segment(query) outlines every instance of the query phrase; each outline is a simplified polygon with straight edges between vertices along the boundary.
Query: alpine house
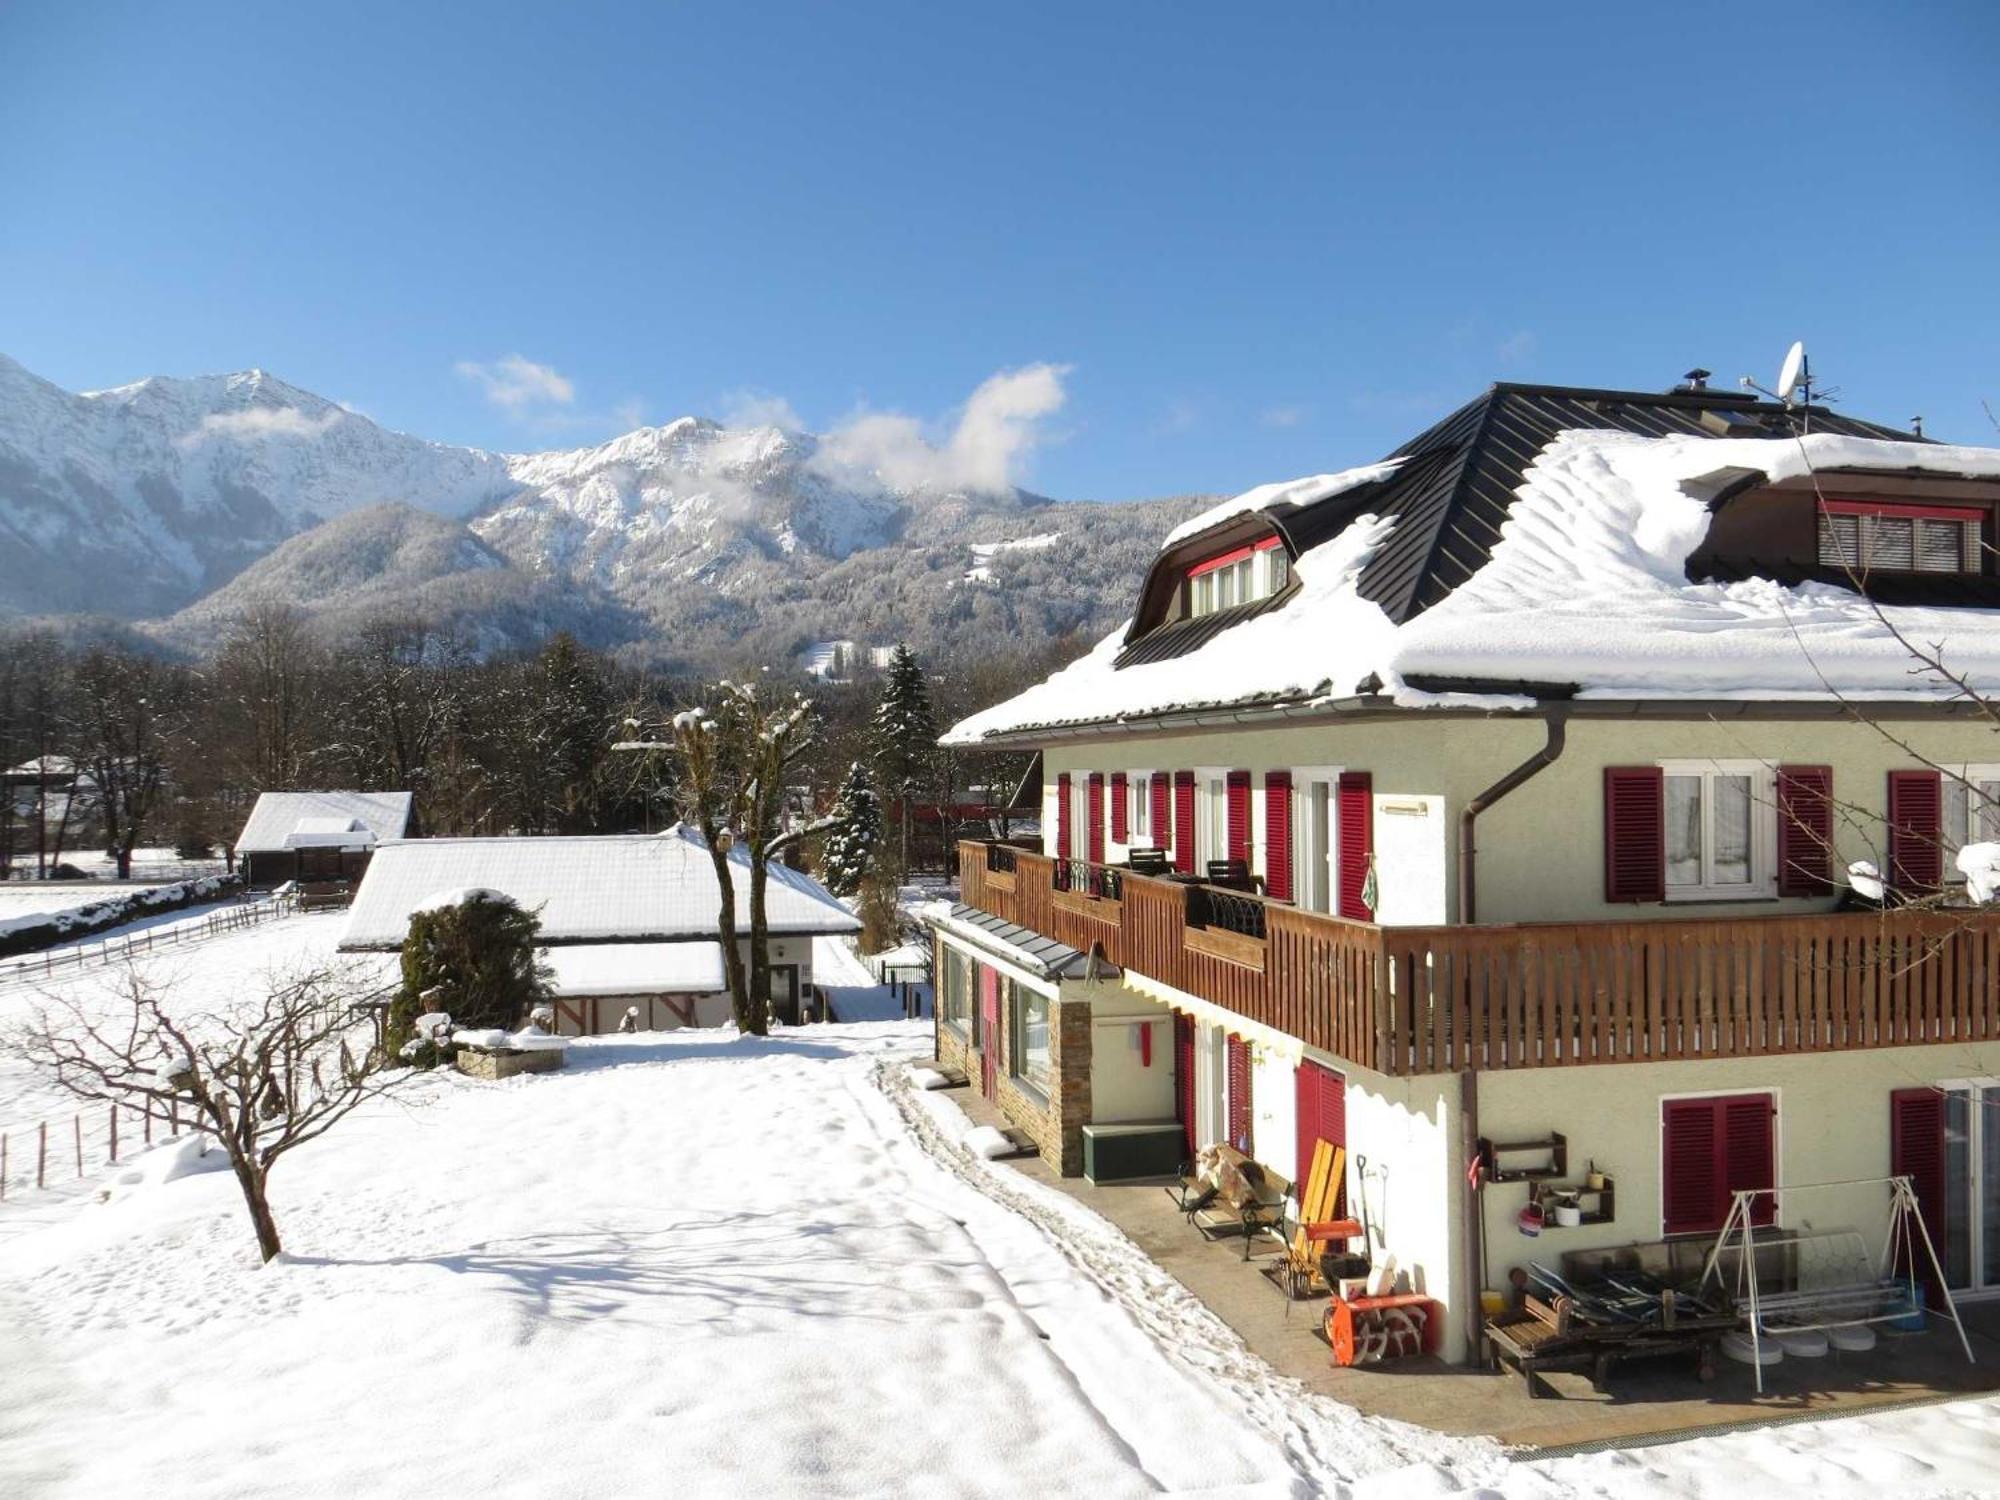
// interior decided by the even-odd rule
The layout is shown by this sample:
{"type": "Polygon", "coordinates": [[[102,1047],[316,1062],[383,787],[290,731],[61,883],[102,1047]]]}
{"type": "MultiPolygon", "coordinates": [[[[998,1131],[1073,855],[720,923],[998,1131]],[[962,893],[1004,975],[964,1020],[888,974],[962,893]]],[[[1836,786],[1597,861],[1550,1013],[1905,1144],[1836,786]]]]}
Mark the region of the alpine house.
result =
{"type": "Polygon", "coordinates": [[[1890,1195],[1881,1185],[1803,1195],[1804,1186],[1910,1172],[1952,1281],[1972,1293],[2000,1283],[2000,1143],[1981,1140],[2000,1100],[2000,920],[1969,900],[1958,870],[2000,852],[2000,718],[1977,694],[2000,691],[1999,449],[1946,446],[1829,411],[1707,389],[1699,381],[1665,394],[1499,384],[1377,464],[1249,491],[1168,535],[1124,627],[1051,679],[950,729],[946,744],[1038,751],[1043,769],[1040,846],[960,845],[961,903],[938,913],[938,1058],[968,1074],[1065,1172],[1158,1169],[1225,1141],[1296,1182],[1320,1139],[1348,1148],[1347,1201],[1364,1190],[1384,1254],[1443,1308],[1450,1349],[1471,1349],[1481,1288],[1501,1285],[1523,1211],[1594,1173],[1610,1180],[1542,1255],[1717,1233],[1738,1190],[1798,1187],[1750,1200],[1757,1222],[1841,1221],[1884,1232],[1890,1195]]]}

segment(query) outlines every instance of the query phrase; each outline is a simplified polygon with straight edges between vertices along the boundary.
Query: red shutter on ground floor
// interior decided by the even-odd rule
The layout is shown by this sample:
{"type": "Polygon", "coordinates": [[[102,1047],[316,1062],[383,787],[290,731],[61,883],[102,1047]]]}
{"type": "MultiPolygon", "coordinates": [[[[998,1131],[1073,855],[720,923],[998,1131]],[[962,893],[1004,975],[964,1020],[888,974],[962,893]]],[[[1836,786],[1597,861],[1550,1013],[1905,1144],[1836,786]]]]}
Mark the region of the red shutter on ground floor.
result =
{"type": "MultiPolygon", "coordinates": [[[[1346,1143],[1344,1080],[1340,1074],[1319,1064],[1308,1061],[1300,1063],[1296,1073],[1297,1147],[1294,1180],[1302,1197],[1305,1191],[1316,1145],[1321,1140],[1335,1147],[1344,1147],[1346,1143]]],[[[1328,1219],[1343,1217],[1337,1201],[1334,1208],[1325,1215],[1328,1219]]]]}
{"type": "Polygon", "coordinates": [[[1182,1127],[1187,1162],[1192,1162],[1198,1148],[1196,1136],[1197,1123],[1195,1080],[1195,1025],[1191,1017],[1177,1012],[1174,1017],[1177,1115],[1182,1127]]]}
{"type": "Polygon", "coordinates": [[[1250,857],[1251,831],[1251,778],[1248,770],[1235,770],[1227,773],[1226,784],[1227,831],[1228,846],[1226,859],[1242,862],[1247,869],[1250,857]]]}
{"type": "Polygon", "coordinates": [[[1101,773],[1090,773],[1087,785],[1087,858],[1092,863],[1103,864],[1105,856],[1105,776],[1101,773]]]}
{"type": "Polygon", "coordinates": [[[1940,773],[1932,769],[1892,771],[1888,773],[1888,814],[1890,853],[1889,883],[1892,890],[1907,897],[1935,890],[1942,882],[1942,783],[1940,773]]]}
{"type": "Polygon", "coordinates": [[[1060,773],[1057,778],[1056,789],[1056,837],[1052,856],[1062,860],[1071,856],[1072,781],[1069,773],[1060,773]]]}
{"type": "MultiPolygon", "coordinates": [[[[1891,1174],[1910,1176],[1925,1226],[1934,1245],[1943,1244],[1946,1229],[1945,1098],[1942,1091],[1930,1086],[1891,1092],[1891,1174]]],[[[1916,1268],[1935,1300],[1940,1291],[1928,1257],[1918,1244],[1915,1251],[1916,1268]]],[[[1897,1273],[1907,1275],[1910,1268],[1899,1246],[1897,1273]]]]}
{"type": "Polygon", "coordinates": [[[1239,1037],[1232,1035],[1227,1038],[1226,1051],[1227,1093],[1226,1106],[1228,1142],[1246,1156],[1254,1156],[1251,1123],[1251,1071],[1248,1045],[1239,1037]]]}
{"type": "Polygon", "coordinates": [[[1112,773],[1110,780],[1110,835],[1113,841],[1123,843],[1128,841],[1128,782],[1126,772],[1112,773]]]}
{"type": "Polygon", "coordinates": [[[1154,847],[1166,850],[1172,842],[1169,807],[1170,801],[1169,776],[1165,773],[1154,773],[1149,780],[1150,807],[1149,811],[1151,836],[1154,847]]]}
{"type": "Polygon", "coordinates": [[[1194,874],[1194,771],[1177,769],[1174,773],[1174,868],[1185,874],[1194,874]]]}
{"type": "Polygon", "coordinates": [[[1336,909],[1338,915],[1356,920],[1372,921],[1375,913],[1364,897],[1373,847],[1372,774],[1367,772],[1349,771],[1340,773],[1337,785],[1338,888],[1336,909]]]}
{"type": "Polygon", "coordinates": [[[1665,870],[1664,776],[1658,766],[1605,767],[1604,787],[1605,895],[1606,902],[1655,902],[1665,900],[1665,870]]]}
{"type": "Polygon", "coordinates": [[[1265,779],[1266,862],[1267,894],[1278,900],[1289,901],[1293,899],[1292,815],[1291,777],[1287,771],[1268,772],[1265,779]]]}
{"type": "MultiPolygon", "coordinates": [[[[1722,1097],[1666,1100],[1662,1106],[1662,1206],[1665,1234],[1714,1233],[1728,1218],[1735,1191],[1775,1185],[1773,1098],[1768,1093],[1722,1097]]],[[[1774,1220],[1775,1198],[1766,1194],[1753,1201],[1752,1224],[1767,1225],[1774,1220]]]]}
{"type": "Polygon", "coordinates": [[[1826,766],[1779,766],[1776,775],[1776,797],[1778,813],[1778,888],[1780,896],[1819,896],[1833,891],[1832,868],[1833,831],[1832,770],[1826,766]]]}

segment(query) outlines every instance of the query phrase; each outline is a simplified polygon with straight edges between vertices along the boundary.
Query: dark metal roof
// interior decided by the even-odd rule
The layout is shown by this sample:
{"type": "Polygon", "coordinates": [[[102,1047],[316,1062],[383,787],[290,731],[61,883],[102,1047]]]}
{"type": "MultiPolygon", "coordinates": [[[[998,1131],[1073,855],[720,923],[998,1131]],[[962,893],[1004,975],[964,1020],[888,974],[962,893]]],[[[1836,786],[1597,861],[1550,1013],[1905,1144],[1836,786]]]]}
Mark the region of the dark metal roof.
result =
{"type": "MultiPolygon", "coordinates": [[[[1812,431],[1895,441],[1929,441],[1914,434],[1821,409],[1793,409],[1718,389],[1653,393],[1501,383],[1494,386],[1389,455],[1405,460],[1392,475],[1308,505],[1275,508],[1265,514],[1296,556],[1327,540],[1363,512],[1390,518],[1396,523],[1356,580],[1359,596],[1380,604],[1392,622],[1401,624],[1442,600],[1486,564],[1527,470],[1545,447],[1566,429],[1617,430],[1649,437],[1787,436],[1804,417],[1812,431]]],[[[1287,601],[1290,593],[1191,620],[1170,621],[1128,642],[1116,666],[1172,659],[1197,649],[1221,631],[1287,601]]],[[[1175,553],[1197,544],[1191,537],[1175,553]]]]}
{"type": "MultiPolygon", "coordinates": [[[[1441,601],[1486,563],[1529,466],[1559,432],[1576,429],[1615,430],[1650,436],[1787,435],[1801,413],[1722,391],[1680,391],[1662,394],[1499,384],[1393,454],[1411,461],[1367,498],[1367,509],[1397,522],[1358,578],[1358,594],[1380,604],[1393,622],[1404,622],[1441,601]]],[[[1813,408],[1810,417],[1812,431],[1877,439],[1916,441],[1912,433],[1813,408]]]]}
{"type": "Polygon", "coordinates": [[[949,913],[954,920],[980,929],[1025,960],[1025,966],[1038,969],[1051,979],[1083,977],[1089,964],[1088,956],[1070,946],[961,902],[953,902],[949,913]]]}

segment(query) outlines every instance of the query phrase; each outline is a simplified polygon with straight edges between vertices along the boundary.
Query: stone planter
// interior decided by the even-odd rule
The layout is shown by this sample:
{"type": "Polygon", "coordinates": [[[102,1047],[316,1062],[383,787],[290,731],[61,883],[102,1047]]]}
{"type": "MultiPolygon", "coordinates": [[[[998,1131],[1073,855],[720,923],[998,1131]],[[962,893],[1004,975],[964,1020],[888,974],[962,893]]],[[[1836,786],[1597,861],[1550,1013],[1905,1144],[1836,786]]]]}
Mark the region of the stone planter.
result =
{"type": "Polygon", "coordinates": [[[515,1075],[559,1070],[566,1066],[566,1048],[537,1048],[530,1050],[478,1047],[461,1044],[456,1048],[455,1067],[465,1075],[490,1081],[498,1081],[515,1075]]]}

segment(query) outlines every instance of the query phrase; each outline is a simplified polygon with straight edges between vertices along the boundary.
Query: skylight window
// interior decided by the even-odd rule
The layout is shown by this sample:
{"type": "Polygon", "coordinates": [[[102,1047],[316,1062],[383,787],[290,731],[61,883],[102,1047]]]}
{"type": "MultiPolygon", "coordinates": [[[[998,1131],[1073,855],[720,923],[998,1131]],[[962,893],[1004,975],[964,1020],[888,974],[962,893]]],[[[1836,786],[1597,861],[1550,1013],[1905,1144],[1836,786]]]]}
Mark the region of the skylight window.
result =
{"type": "Polygon", "coordinates": [[[1188,617],[1197,618],[1275,595],[1290,582],[1290,558],[1277,538],[1272,537],[1196,565],[1189,570],[1186,589],[1188,617]]]}

